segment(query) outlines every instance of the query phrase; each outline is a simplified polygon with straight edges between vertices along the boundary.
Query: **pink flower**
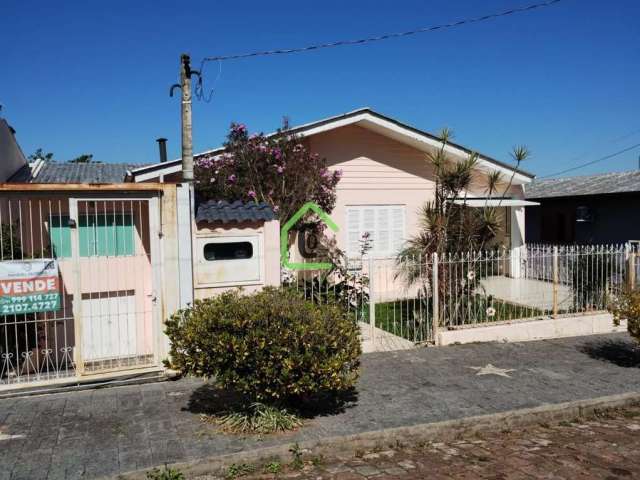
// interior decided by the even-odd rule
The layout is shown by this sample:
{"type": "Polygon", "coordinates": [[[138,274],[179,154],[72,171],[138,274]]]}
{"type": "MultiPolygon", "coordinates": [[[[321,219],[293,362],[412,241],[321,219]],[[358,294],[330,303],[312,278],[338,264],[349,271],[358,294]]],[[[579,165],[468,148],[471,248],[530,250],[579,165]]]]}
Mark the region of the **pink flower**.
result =
{"type": "Polygon", "coordinates": [[[255,199],[257,195],[255,191],[251,190],[248,192],[248,196],[254,199],[255,199]]]}
{"type": "Polygon", "coordinates": [[[235,182],[237,178],[235,174],[231,174],[228,178],[228,181],[231,183],[235,183],[235,182]]]}
{"type": "Polygon", "coordinates": [[[284,167],[279,165],[278,167],[277,165],[277,171],[280,175],[281,174],[284,172],[284,167]]]}
{"type": "Polygon", "coordinates": [[[273,206],[273,210],[276,214],[279,210],[279,206],[275,205],[273,206]]]}
{"type": "Polygon", "coordinates": [[[274,148],[272,151],[272,153],[277,160],[278,160],[281,158],[282,154],[281,150],[278,148],[274,148]]]}
{"type": "Polygon", "coordinates": [[[246,126],[243,124],[239,124],[234,122],[234,123],[231,124],[231,128],[233,132],[238,133],[242,133],[246,132],[246,126]]]}

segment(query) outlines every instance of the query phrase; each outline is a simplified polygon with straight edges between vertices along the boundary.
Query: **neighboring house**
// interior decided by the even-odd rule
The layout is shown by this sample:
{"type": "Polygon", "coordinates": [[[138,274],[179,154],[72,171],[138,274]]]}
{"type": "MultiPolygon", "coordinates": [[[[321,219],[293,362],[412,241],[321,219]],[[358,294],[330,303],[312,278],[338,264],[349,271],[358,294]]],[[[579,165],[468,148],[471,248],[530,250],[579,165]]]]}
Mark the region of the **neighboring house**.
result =
{"type": "Polygon", "coordinates": [[[526,199],[536,201],[541,206],[534,208],[527,208],[526,217],[526,229],[527,241],[531,243],[562,243],[591,244],[618,243],[640,239],[640,171],[612,173],[534,181],[526,189],[526,199]]]}
{"type": "MultiPolygon", "coordinates": [[[[343,175],[337,187],[337,201],[331,216],[340,229],[337,235],[338,245],[350,255],[358,255],[358,241],[364,232],[370,232],[374,240],[373,256],[383,257],[394,255],[407,238],[419,231],[419,211],[426,201],[434,199],[435,186],[433,169],[425,155],[441,147],[438,137],[365,108],[359,110],[292,128],[305,139],[310,150],[328,159],[330,168],[343,170],[343,175]]],[[[485,206],[486,175],[498,170],[503,176],[503,189],[512,178],[512,185],[504,201],[494,200],[488,204],[504,208],[503,215],[506,220],[500,242],[508,248],[517,248],[524,244],[524,206],[528,204],[524,199],[524,186],[532,181],[533,175],[482,154],[479,157],[475,187],[468,193],[470,206],[485,206]]],[[[181,181],[181,160],[175,160],[132,170],[132,177],[134,182],[161,181],[181,181]]],[[[452,160],[463,160],[471,153],[471,149],[450,142],[446,150],[452,160]]],[[[200,154],[223,153],[222,148],[200,154]]]]}
{"type": "Polygon", "coordinates": [[[7,123],[5,119],[0,118],[0,183],[5,182],[13,175],[27,164],[27,160],[24,155],[14,136],[15,132],[11,126],[7,123]]]}
{"type": "Polygon", "coordinates": [[[94,162],[80,163],[45,161],[40,159],[23,166],[7,180],[11,183],[85,183],[95,184],[122,183],[128,181],[131,175],[131,170],[142,167],[142,164],[111,163],[100,163],[94,162]]]}

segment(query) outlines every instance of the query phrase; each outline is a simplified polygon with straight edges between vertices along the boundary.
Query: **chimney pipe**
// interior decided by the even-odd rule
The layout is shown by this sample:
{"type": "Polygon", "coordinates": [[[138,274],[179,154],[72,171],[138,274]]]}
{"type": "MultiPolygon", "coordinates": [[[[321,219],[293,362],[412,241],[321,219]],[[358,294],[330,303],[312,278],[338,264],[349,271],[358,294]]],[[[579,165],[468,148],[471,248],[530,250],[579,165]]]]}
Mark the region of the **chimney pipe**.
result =
{"type": "Polygon", "coordinates": [[[166,145],[167,139],[165,138],[158,138],[156,141],[158,142],[159,150],[160,162],[164,164],[167,160],[167,150],[166,145]]]}

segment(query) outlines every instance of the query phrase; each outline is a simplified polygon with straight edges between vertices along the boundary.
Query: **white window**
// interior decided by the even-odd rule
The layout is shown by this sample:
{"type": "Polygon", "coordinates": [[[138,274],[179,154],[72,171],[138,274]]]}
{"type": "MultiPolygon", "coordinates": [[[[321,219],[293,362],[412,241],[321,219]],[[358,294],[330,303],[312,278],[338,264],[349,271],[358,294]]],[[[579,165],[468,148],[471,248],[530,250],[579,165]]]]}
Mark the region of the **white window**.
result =
{"type": "Polygon", "coordinates": [[[371,240],[372,248],[368,254],[378,257],[395,256],[402,248],[405,236],[405,207],[401,205],[362,205],[347,207],[347,253],[350,257],[359,255],[361,247],[360,241],[364,233],[368,232],[371,240]]]}

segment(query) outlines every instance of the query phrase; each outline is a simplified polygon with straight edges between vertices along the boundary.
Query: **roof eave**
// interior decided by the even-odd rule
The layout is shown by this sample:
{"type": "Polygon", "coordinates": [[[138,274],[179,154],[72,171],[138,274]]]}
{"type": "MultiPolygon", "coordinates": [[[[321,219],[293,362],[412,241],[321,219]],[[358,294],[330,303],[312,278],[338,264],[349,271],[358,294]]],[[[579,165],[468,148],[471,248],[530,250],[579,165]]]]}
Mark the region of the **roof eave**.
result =
{"type": "MultiPolygon", "coordinates": [[[[441,145],[441,139],[436,136],[374,111],[366,107],[291,128],[290,131],[304,137],[313,135],[349,125],[360,123],[366,126],[376,125],[382,129],[386,128],[416,142],[421,142],[432,147],[441,145]]],[[[526,184],[532,181],[535,175],[521,169],[516,169],[512,166],[488,156],[484,155],[452,142],[448,142],[447,146],[450,152],[458,156],[476,153],[484,169],[491,170],[499,169],[510,175],[514,175],[513,184],[526,184]]],[[[143,181],[148,178],[154,178],[158,175],[172,173],[181,162],[181,158],[172,161],[131,170],[135,181],[143,181]],[[156,176],[152,174],[158,172],[156,176]]],[[[199,153],[193,156],[220,153],[225,150],[223,146],[199,153]]],[[[271,132],[267,136],[275,135],[279,132],[271,132]]]]}

